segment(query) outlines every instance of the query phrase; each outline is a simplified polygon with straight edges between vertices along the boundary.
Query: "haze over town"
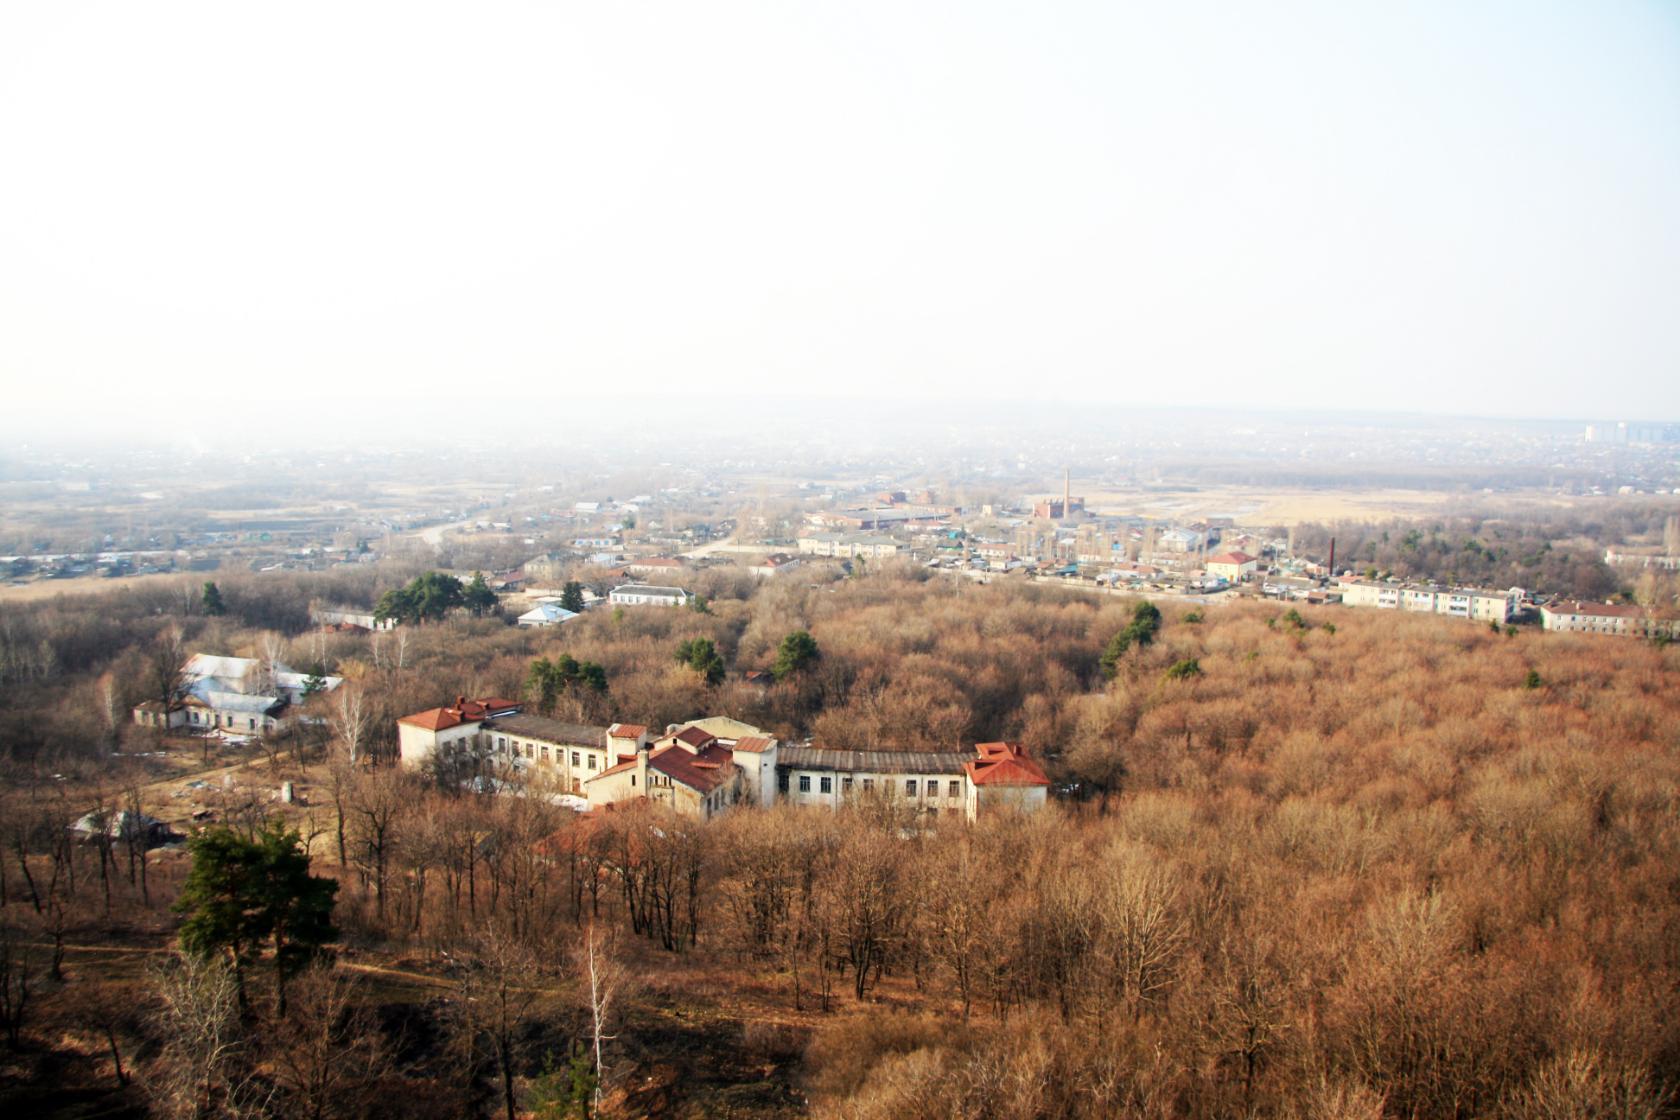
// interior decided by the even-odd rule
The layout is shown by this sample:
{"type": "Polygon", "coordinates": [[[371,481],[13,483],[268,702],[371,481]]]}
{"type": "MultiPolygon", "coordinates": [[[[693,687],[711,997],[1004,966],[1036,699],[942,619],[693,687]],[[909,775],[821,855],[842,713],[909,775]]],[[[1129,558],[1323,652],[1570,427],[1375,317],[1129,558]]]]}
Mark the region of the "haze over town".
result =
{"type": "Polygon", "coordinates": [[[1666,3],[1158,7],[1071,2],[1044,13],[993,5],[501,4],[475,17],[434,5],[306,4],[279,11],[175,0],[156,4],[9,5],[0,20],[0,362],[14,435],[45,413],[75,410],[79,430],[231,428],[227,410],[183,424],[181,397],[205,394],[228,410],[273,409],[362,418],[361,430],[516,402],[567,416],[601,396],[795,398],[1234,406],[1581,419],[1680,417],[1680,319],[1671,313],[1680,259],[1680,15],[1666,3]]]}

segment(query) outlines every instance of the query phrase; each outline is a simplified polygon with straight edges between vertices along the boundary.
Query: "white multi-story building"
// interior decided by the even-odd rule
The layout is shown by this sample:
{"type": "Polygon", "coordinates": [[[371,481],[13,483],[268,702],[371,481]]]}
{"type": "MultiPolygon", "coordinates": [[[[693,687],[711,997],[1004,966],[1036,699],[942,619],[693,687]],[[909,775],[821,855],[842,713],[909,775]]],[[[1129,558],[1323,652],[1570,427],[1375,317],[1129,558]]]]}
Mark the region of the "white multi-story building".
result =
{"type": "Polygon", "coordinates": [[[1338,583],[1343,605],[1439,614],[1505,625],[1520,609],[1524,594],[1521,589],[1513,588],[1503,592],[1468,588],[1444,588],[1430,585],[1391,583],[1363,580],[1341,579],[1338,583]]]}
{"type": "Polygon", "coordinates": [[[1613,636],[1680,639],[1680,619],[1659,617],[1648,609],[1632,604],[1614,604],[1559,600],[1541,606],[1542,628],[1548,631],[1605,634],[1613,636]]]}
{"type": "Polygon", "coordinates": [[[859,534],[835,533],[814,533],[798,538],[799,553],[824,557],[880,559],[896,556],[903,548],[899,541],[889,537],[859,534]]]}
{"type": "Polygon", "coordinates": [[[646,728],[636,725],[615,724],[606,728],[568,723],[522,712],[520,702],[501,698],[470,699],[459,696],[453,704],[402,717],[398,722],[400,760],[405,766],[419,767],[441,750],[465,751],[482,760],[535,779],[544,780],[563,791],[582,796],[584,782],[612,766],[646,742],[646,728]]]}

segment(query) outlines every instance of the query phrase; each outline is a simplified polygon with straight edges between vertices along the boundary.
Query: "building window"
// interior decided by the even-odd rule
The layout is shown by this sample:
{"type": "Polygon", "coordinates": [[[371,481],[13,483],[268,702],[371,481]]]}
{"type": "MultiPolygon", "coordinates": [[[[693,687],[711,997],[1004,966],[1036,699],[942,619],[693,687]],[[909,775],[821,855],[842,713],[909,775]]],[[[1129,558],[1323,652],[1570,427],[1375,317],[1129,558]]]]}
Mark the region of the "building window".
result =
{"type": "Polygon", "coordinates": [[[905,783],[905,793],[907,797],[914,797],[917,792],[917,781],[914,779],[907,779],[905,783]]]}
{"type": "Polygon", "coordinates": [[[253,716],[253,718],[248,719],[248,728],[251,730],[255,730],[256,726],[256,722],[253,716]]]}
{"type": "Polygon", "coordinates": [[[800,793],[809,793],[811,789],[810,775],[806,774],[801,774],[798,779],[798,788],[800,793]]]}
{"type": "Polygon", "coordinates": [[[579,752],[575,750],[571,752],[571,764],[574,768],[580,765],[580,756],[579,752]]]}
{"type": "Polygon", "coordinates": [[[594,770],[597,768],[595,755],[591,754],[587,760],[587,768],[590,770],[594,770]]]}
{"type": "Polygon", "coordinates": [[[636,776],[633,772],[630,776],[630,784],[633,788],[637,784],[636,780],[636,776]]]}
{"type": "Polygon", "coordinates": [[[870,777],[866,777],[862,779],[862,787],[864,792],[867,793],[872,791],[874,783],[874,779],[870,777]]]}
{"type": "Polygon", "coordinates": [[[777,788],[780,793],[785,794],[788,792],[788,773],[784,770],[778,769],[777,774],[777,788]]]}
{"type": "Polygon", "coordinates": [[[507,753],[506,746],[506,738],[502,736],[498,736],[496,739],[497,752],[505,755],[507,753]]]}
{"type": "Polygon", "coordinates": [[[851,791],[853,783],[853,778],[849,775],[842,777],[842,793],[849,795],[851,791]]]}
{"type": "Polygon", "coordinates": [[[824,794],[828,794],[832,793],[832,776],[825,775],[820,778],[820,792],[824,794]]]}
{"type": "Polygon", "coordinates": [[[544,744],[541,749],[541,755],[542,759],[546,764],[550,759],[550,747],[544,744]]]}
{"type": "Polygon", "coordinates": [[[948,796],[951,798],[958,798],[960,795],[961,784],[959,780],[951,780],[948,784],[948,796]]]}

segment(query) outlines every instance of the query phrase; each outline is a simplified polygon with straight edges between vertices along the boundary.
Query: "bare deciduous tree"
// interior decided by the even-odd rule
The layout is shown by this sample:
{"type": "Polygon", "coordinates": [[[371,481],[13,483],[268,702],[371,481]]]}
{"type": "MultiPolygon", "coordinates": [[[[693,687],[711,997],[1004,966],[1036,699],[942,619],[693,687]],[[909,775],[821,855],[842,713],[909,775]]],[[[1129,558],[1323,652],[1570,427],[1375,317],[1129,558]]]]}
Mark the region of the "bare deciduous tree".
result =
{"type": "Polygon", "coordinates": [[[379,1076],[390,1068],[390,1056],[373,1015],[359,1001],[359,983],[333,970],[329,964],[309,967],[289,984],[289,1011],[271,1026],[268,1051],[278,1085],[285,1097],[285,1115],[317,1120],[364,1115],[373,1099],[379,1076]]]}
{"type": "Polygon", "coordinates": [[[0,1028],[4,1028],[7,1045],[15,1051],[21,1047],[21,1032],[35,992],[38,967],[9,926],[0,926],[0,1028]]]}
{"type": "Polygon", "coordinates": [[[160,1109],[168,1116],[184,1118],[240,1117],[256,1113],[269,1095],[251,1075],[247,1035],[240,1021],[238,984],[230,968],[218,958],[195,959],[189,956],[174,960],[154,973],[154,984],[162,1003],[162,1027],[165,1039],[161,1074],[148,1085],[160,1109]]]}
{"type": "Polygon", "coordinates": [[[361,760],[361,744],[367,732],[369,718],[364,706],[361,688],[345,683],[338,690],[330,721],[333,732],[345,753],[348,765],[354,769],[361,760]]]}
{"type": "Polygon", "coordinates": [[[618,957],[614,940],[592,920],[586,928],[583,941],[575,953],[575,964],[581,980],[596,1075],[594,1106],[599,1109],[608,1078],[607,1045],[618,1038],[616,1028],[621,1012],[621,1006],[627,999],[631,974],[618,957]]]}
{"type": "Polygon", "coordinates": [[[521,1049],[521,1035],[539,996],[540,973],[536,957],[522,943],[502,933],[493,932],[482,938],[467,962],[467,970],[461,982],[457,1026],[459,1043],[473,1056],[488,1058],[495,1067],[507,1120],[516,1120],[515,1076],[521,1049]]]}
{"type": "Polygon", "coordinates": [[[383,922],[386,916],[390,866],[400,824],[413,805],[413,792],[403,774],[389,770],[363,772],[352,779],[346,800],[354,839],[352,861],[362,873],[364,880],[372,883],[378,917],[383,922]]]}

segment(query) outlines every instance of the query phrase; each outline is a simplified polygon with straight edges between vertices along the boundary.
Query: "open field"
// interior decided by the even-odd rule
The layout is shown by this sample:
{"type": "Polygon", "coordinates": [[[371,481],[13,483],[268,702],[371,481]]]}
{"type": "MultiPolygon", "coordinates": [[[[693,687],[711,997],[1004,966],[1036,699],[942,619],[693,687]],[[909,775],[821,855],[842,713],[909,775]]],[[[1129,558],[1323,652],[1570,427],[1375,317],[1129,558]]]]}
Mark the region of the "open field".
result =
{"type": "Polygon", "coordinates": [[[196,582],[200,584],[206,579],[215,578],[213,573],[160,573],[152,575],[141,575],[110,578],[99,576],[82,576],[60,579],[47,579],[18,583],[9,582],[0,584],[0,602],[32,602],[50,600],[61,595],[72,597],[110,593],[128,588],[168,586],[172,582],[196,582]]]}
{"type": "MultiPolygon", "coordinates": [[[[1485,495],[1398,489],[1370,490],[1291,489],[1218,487],[1210,488],[1156,489],[1084,492],[1089,510],[1100,515],[1145,517],[1158,520],[1194,521],[1213,517],[1230,517],[1239,524],[1287,525],[1301,522],[1343,519],[1380,519],[1437,514],[1485,495]]],[[[1526,503],[1545,496],[1533,495],[1523,499],[1526,503]]],[[[1548,504],[1567,505],[1563,499],[1554,499],[1548,504]]]]}

